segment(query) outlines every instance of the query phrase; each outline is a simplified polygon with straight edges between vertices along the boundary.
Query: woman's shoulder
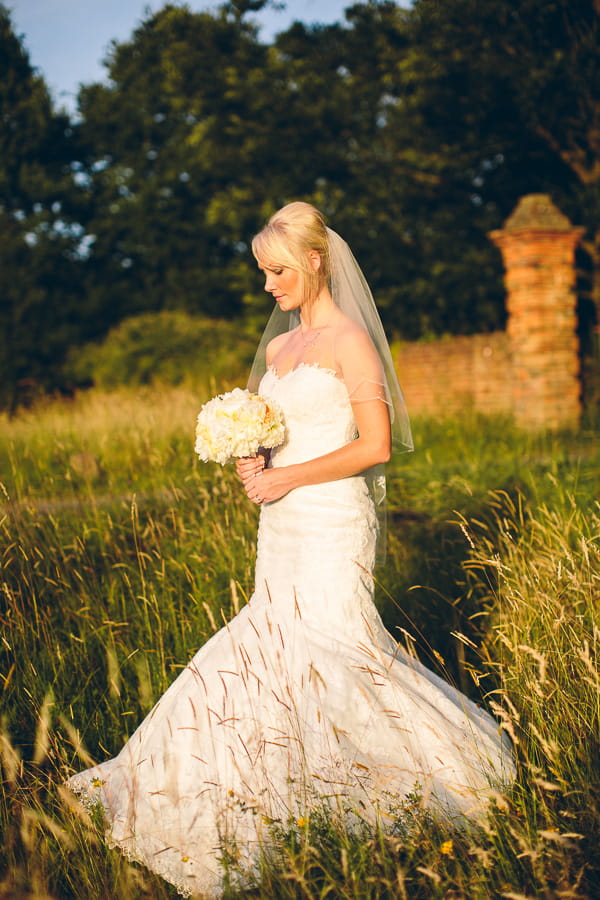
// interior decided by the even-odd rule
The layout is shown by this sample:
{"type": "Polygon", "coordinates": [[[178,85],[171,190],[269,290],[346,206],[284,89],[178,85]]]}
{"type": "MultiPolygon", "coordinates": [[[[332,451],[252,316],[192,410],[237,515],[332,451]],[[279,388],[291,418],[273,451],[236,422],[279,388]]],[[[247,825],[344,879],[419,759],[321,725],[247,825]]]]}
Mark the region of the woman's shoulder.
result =
{"type": "Polygon", "coordinates": [[[276,354],[279,349],[289,340],[290,336],[296,329],[291,330],[293,331],[287,331],[277,335],[270,340],[267,346],[266,352],[267,354],[267,358],[271,357],[276,354]]]}
{"type": "Polygon", "coordinates": [[[358,384],[369,382],[381,382],[381,363],[378,353],[366,328],[345,315],[340,323],[336,343],[335,353],[337,367],[341,372],[347,385],[349,396],[353,395],[358,384]]]}
{"type": "Polygon", "coordinates": [[[270,340],[267,346],[267,351],[271,350],[276,349],[283,345],[289,337],[289,332],[284,332],[277,335],[270,340]]]}
{"type": "Polygon", "coordinates": [[[358,323],[345,314],[341,314],[336,330],[336,347],[339,352],[347,353],[358,352],[365,352],[373,348],[371,339],[366,329],[363,325],[358,323]]]}

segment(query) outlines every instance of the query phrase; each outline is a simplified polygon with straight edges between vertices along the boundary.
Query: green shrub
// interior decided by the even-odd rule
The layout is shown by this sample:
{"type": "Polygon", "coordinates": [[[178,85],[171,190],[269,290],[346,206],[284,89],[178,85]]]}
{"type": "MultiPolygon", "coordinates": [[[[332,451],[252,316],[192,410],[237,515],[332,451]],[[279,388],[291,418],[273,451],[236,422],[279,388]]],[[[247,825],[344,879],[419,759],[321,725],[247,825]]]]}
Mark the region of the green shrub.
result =
{"type": "Polygon", "coordinates": [[[194,316],[178,311],[165,311],[156,313],[146,313],[126,319],[112,329],[101,343],[85,345],[72,353],[67,366],[67,376],[78,385],[92,383],[101,388],[112,388],[123,385],[137,386],[158,383],[177,385],[186,382],[196,383],[214,379],[218,382],[224,379],[242,382],[247,375],[257,342],[257,336],[250,332],[248,326],[238,321],[217,320],[194,316]]]}

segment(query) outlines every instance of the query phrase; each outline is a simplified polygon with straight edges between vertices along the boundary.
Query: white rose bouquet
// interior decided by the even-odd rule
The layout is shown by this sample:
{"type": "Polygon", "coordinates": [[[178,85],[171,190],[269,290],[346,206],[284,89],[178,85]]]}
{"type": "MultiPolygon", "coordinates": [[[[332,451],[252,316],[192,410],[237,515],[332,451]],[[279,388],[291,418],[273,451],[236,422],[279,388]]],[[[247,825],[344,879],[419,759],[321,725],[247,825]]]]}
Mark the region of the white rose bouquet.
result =
{"type": "Polygon", "coordinates": [[[278,404],[245,390],[236,387],[233,391],[217,396],[205,404],[201,409],[197,419],[195,451],[201,460],[218,462],[222,465],[244,456],[254,456],[261,446],[266,449],[276,447],[284,441],[285,433],[282,411],[278,404]]]}

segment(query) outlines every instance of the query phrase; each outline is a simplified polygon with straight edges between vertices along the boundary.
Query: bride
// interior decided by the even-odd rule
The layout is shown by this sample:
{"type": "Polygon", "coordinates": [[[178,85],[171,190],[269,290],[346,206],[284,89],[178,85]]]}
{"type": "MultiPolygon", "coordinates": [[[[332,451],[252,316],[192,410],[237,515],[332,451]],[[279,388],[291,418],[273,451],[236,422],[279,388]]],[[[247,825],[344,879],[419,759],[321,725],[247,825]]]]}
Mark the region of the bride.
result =
{"type": "Polygon", "coordinates": [[[490,794],[513,776],[512,754],[494,719],[403,651],[386,631],[373,603],[373,571],[384,484],[382,468],[393,450],[412,450],[410,427],[385,336],[368,287],[347,245],[310,204],[295,202],[278,211],[253,241],[253,250],[276,306],[257,353],[248,386],[282,406],[287,431],[283,445],[236,463],[248,498],[261,505],[254,594],[242,611],[199,650],[116,757],[70,778],[71,789],[104,809],[110,843],[164,877],[182,893],[219,897],[226,877],[257,873],[261,852],[268,848],[272,824],[287,825],[319,808],[349,827],[361,820],[387,827],[409,793],[438,815],[458,821],[482,816],[490,794]]]}

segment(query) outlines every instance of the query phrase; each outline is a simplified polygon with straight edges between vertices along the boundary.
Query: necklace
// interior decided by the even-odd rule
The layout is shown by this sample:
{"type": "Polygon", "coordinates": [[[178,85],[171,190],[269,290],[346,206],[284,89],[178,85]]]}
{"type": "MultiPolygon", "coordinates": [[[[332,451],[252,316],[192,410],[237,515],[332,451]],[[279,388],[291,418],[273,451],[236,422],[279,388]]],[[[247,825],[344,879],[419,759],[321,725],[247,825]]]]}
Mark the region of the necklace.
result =
{"type": "Polygon", "coordinates": [[[301,333],[301,338],[303,345],[305,349],[311,349],[316,343],[320,337],[322,332],[318,330],[315,335],[305,340],[301,333]]]}
{"type": "MultiPolygon", "coordinates": [[[[326,329],[331,323],[333,316],[331,315],[328,321],[324,325],[320,326],[319,330],[315,334],[308,338],[305,338],[302,331],[302,328],[300,328],[300,338],[303,344],[304,349],[308,350],[312,349],[319,339],[324,329],[326,329]]],[[[306,329],[310,331],[314,329],[306,329]]]]}

